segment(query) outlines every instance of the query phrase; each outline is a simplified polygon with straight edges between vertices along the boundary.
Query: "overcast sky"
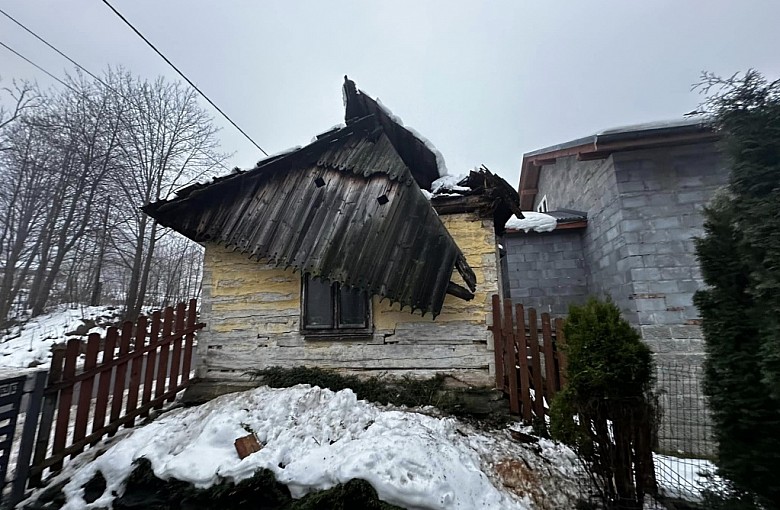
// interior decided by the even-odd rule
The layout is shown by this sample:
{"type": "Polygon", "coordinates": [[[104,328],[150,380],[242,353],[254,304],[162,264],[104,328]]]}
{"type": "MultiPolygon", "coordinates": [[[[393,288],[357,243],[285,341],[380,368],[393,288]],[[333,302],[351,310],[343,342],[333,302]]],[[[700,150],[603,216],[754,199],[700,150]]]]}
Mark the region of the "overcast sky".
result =
{"type": "MultiPolygon", "coordinates": [[[[111,0],[117,8],[269,153],[308,143],[313,136],[344,120],[341,89],[345,74],[435,144],[445,157],[450,173],[461,173],[483,163],[516,185],[523,153],[616,126],[675,118],[696,108],[702,97],[690,90],[703,69],[727,76],[753,67],[772,79],[780,76],[780,0],[660,0],[412,1],[111,0]]],[[[96,74],[110,65],[122,65],[142,77],[179,77],[99,0],[0,0],[0,7],[96,74]]],[[[0,15],[0,40],[59,76],[71,70],[67,62],[0,15]]],[[[251,167],[263,155],[213,111],[221,131],[224,152],[236,152],[229,166],[251,167]]],[[[48,87],[54,81],[0,46],[0,74],[5,85],[13,78],[33,79],[48,87]]]]}

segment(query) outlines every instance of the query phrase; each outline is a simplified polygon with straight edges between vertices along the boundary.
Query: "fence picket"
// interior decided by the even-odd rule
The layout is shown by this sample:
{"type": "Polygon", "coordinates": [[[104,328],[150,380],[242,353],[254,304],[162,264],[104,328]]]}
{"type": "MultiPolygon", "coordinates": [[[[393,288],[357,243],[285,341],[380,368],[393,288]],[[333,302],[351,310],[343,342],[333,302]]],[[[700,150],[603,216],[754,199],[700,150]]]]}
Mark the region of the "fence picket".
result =
{"type": "MultiPolygon", "coordinates": [[[[67,386],[60,391],[60,395],[57,414],[54,437],[52,445],[52,455],[56,455],[62,451],[66,446],[71,408],[73,393],[73,386],[67,386]]],[[[75,377],[76,363],[80,350],[81,342],[76,339],[72,339],[67,342],[65,354],[65,360],[62,379],[65,383],[75,377]]],[[[62,467],[62,459],[51,466],[51,471],[56,472],[60,471],[62,467]]]]}
{"type": "MultiPolygon", "coordinates": [[[[169,361],[170,343],[162,343],[160,349],[159,356],[157,377],[155,389],[155,399],[159,399],[165,392],[165,383],[169,361]]],[[[166,307],[164,311],[163,320],[163,338],[167,338],[171,335],[173,324],[173,307],[166,307]]],[[[161,409],[163,405],[162,401],[153,407],[156,409],[161,409]]]]}
{"type": "MultiPolygon", "coordinates": [[[[178,381],[182,350],[183,336],[182,332],[185,326],[185,306],[184,302],[177,304],[175,316],[175,324],[174,333],[177,335],[172,344],[172,352],[170,365],[169,386],[171,388],[178,386],[178,381]]],[[[175,395],[169,397],[168,402],[173,402],[175,399],[175,395]]]]}
{"type": "Polygon", "coordinates": [[[531,355],[531,372],[534,390],[534,405],[537,418],[544,416],[543,385],[541,369],[539,343],[538,340],[538,332],[537,311],[532,308],[528,310],[529,334],[529,339],[531,355]]]}
{"type": "MultiPolygon", "coordinates": [[[[145,373],[143,379],[143,391],[141,404],[143,409],[152,400],[152,389],[156,372],[157,348],[153,348],[148,354],[145,366],[145,373]]],[[[152,319],[149,337],[149,346],[157,346],[159,342],[159,336],[161,325],[161,314],[159,310],[152,313],[152,319]]],[[[144,418],[148,416],[148,409],[139,415],[144,418]]]]}
{"type": "MultiPolygon", "coordinates": [[[[130,367],[130,377],[127,402],[126,407],[126,414],[129,415],[137,408],[140,384],[141,382],[141,371],[144,361],[143,357],[137,357],[132,360],[130,367]]],[[[146,337],[147,317],[142,315],[138,320],[136,326],[136,331],[132,351],[138,351],[144,349],[146,337]]],[[[132,419],[124,425],[129,428],[134,426],[136,420],[132,419]]]]}
{"type": "Polygon", "coordinates": [[[557,390],[556,385],[555,358],[553,348],[550,313],[542,313],[541,316],[544,355],[545,363],[545,396],[550,403],[557,390]]]}
{"type": "MultiPolygon", "coordinates": [[[[84,438],[87,428],[94,384],[94,378],[90,378],[81,382],[79,388],[79,400],[74,427],[73,441],[76,442],[84,438]]],[[[97,363],[97,358],[101,340],[99,333],[91,333],[88,338],[84,364],[84,371],[86,372],[94,369],[97,363]]],[[[75,457],[81,450],[71,454],[71,458],[75,457]]]]}
{"type": "MultiPolygon", "coordinates": [[[[119,417],[121,413],[123,401],[126,379],[127,367],[127,363],[121,363],[116,366],[115,375],[113,383],[113,390],[110,414],[109,423],[114,423],[119,417]]],[[[133,323],[129,321],[125,321],[122,325],[121,334],[119,344],[118,358],[120,359],[129,352],[131,339],[133,334],[133,323]]]]}
{"type": "Polygon", "coordinates": [[[505,299],[504,304],[502,333],[504,360],[504,370],[507,381],[504,391],[508,390],[510,403],[510,412],[517,414],[520,412],[518,395],[518,383],[517,362],[515,354],[515,339],[512,312],[512,304],[510,299],[505,299]]]}
{"type": "Polygon", "coordinates": [[[520,371],[520,396],[523,419],[529,423],[532,418],[530,390],[530,383],[528,357],[528,351],[527,332],[524,309],[523,305],[516,305],[517,332],[516,340],[520,371]]]}
{"type": "MultiPolygon", "coordinates": [[[[107,412],[108,400],[113,369],[100,372],[97,396],[93,421],[92,434],[103,428],[107,412]]],[[[115,326],[108,329],[103,351],[102,364],[108,364],[114,357],[114,353],[118,336],[118,330],[115,326]]],[[[96,444],[96,440],[92,445],[96,444]]]]}

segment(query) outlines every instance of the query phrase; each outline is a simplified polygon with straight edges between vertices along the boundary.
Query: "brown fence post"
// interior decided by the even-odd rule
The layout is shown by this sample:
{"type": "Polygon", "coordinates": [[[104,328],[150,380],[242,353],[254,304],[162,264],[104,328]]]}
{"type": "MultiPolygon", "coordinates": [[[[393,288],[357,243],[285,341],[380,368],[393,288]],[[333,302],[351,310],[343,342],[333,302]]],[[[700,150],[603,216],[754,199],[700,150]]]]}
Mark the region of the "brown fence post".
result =
{"type": "MultiPolygon", "coordinates": [[[[144,356],[140,356],[133,359],[130,366],[130,378],[126,408],[126,414],[129,415],[137,408],[140,384],[141,384],[141,371],[144,360],[144,356]]],[[[147,320],[147,316],[140,316],[137,321],[136,326],[135,339],[132,352],[141,351],[145,347],[147,320]]],[[[135,418],[130,418],[125,427],[129,428],[134,426],[135,422],[135,418]]]]}
{"type": "Polygon", "coordinates": [[[519,414],[520,410],[520,405],[518,395],[518,379],[517,358],[515,354],[515,339],[512,312],[512,303],[510,299],[505,299],[504,304],[504,314],[503,337],[505,368],[505,373],[508,379],[508,387],[510,402],[510,411],[514,414],[519,414]]]}
{"type": "Polygon", "coordinates": [[[540,355],[538,337],[538,330],[537,313],[535,309],[530,308],[528,312],[529,324],[529,338],[532,361],[531,365],[534,390],[534,405],[537,417],[540,418],[544,417],[543,382],[541,371],[540,355]]]}
{"type": "MultiPolygon", "coordinates": [[[[82,381],[79,388],[79,399],[74,427],[73,442],[79,441],[85,437],[88,423],[95,377],[91,377],[82,381]]],[[[94,369],[97,363],[97,358],[101,340],[99,333],[93,333],[89,335],[86,349],[84,367],[84,372],[88,372],[94,369]]],[[[70,454],[72,459],[74,457],[84,449],[82,448],[70,454]]]]}
{"type": "Polygon", "coordinates": [[[541,315],[545,365],[545,395],[550,405],[556,392],[556,380],[555,361],[552,336],[550,313],[542,313],[541,315]]]}
{"type": "MultiPolygon", "coordinates": [[[[148,353],[146,358],[142,398],[141,402],[142,408],[152,400],[152,389],[155,378],[155,372],[157,357],[157,348],[152,348],[148,353]]],[[[161,327],[161,311],[155,311],[152,315],[152,319],[149,338],[149,346],[156,346],[159,342],[159,335],[161,327]]],[[[139,415],[145,418],[149,415],[148,410],[139,415]]]]}
{"type": "MultiPolygon", "coordinates": [[[[66,446],[73,392],[73,385],[68,385],[61,389],[57,415],[55,431],[52,446],[52,457],[57,456],[66,446]]],[[[75,377],[76,363],[80,350],[81,342],[76,339],[72,339],[67,342],[65,354],[65,360],[62,381],[67,382],[75,377]]],[[[51,472],[57,472],[61,470],[63,463],[61,459],[50,466],[51,472]]]]}
{"type": "Polygon", "coordinates": [[[503,350],[501,313],[500,298],[497,294],[492,295],[492,313],[493,323],[492,328],[494,343],[495,365],[496,389],[504,390],[504,376],[503,369],[504,365],[503,354],[503,350]]]}
{"type": "MultiPolygon", "coordinates": [[[[113,368],[101,371],[100,375],[92,429],[93,434],[104,427],[107,410],[113,368]]],[[[103,356],[100,366],[102,367],[111,363],[113,359],[118,335],[118,328],[109,326],[103,350],[103,356]]],[[[99,441],[96,439],[90,443],[94,445],[99,441]]]]}
{"type": "MultiPolygon", "coordinates": [[[[157,378],[155,389],[155,399],[160,398],[166,391],[166,377],[168,369],[170,346],[170,338],[173,326],[173,307],[166,307],[164,311],[162,344],[160,348],[157,378]]],[[[153,407],[156,409],[161,409],[163,405],[162,401],[153,407]]]]}
{"type": "MultiPolygon", "coordinates": [[[[110,415],[109,426],[115,423],[119,418],[121,413],[126,380],[127,368],[127,362],[125,361],[116,365],[113,391],[110,415]]],[[[117,359],[121,360],[130,351],[130,344],[133,333],[134,324],[129,321],[125,321],[122,326],[119,348],[117,359]]],[[[110,430],[109,434],[113,435],[119,427],[114,427],[110,430]]]]}
{"type": "Polygon", "coordinates": [[[522,404],[522,412],[523,420],[527,422],[531,422],[532,416],[530,393],[530,382],[528,358],[528,342],[526,336],[527,332],[524,309],[523,305],[516,305],[517,334],[516,341],[520,370],[520,386],[519,391],[522,404]]]}
{"type": "MultiPolygon", "coordinates": [[[[181,360],[183,337],[183,331],[185,327],[185,303],[181,302],[176,305],[175,326],[174,332],[176,337],[173,341],[172,353],[170,367],[169,384],[169,388],[173,388],[177,387],[181,360]]],[[[175,399],[175,394],[168,398],[167,402],[173,402],[175,399]]]]}

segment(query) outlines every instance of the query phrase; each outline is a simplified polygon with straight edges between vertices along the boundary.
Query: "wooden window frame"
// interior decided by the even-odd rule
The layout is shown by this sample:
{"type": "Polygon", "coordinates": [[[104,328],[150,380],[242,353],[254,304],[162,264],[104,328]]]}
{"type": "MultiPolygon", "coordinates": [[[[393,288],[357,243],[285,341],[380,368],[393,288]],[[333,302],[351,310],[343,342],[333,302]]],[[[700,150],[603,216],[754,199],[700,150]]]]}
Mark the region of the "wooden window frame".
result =
{"type": "Polygon", "coordinates": [[[548,196],[544,195],[539,202],[536,208],[536,212],[543,213],[547,213],[549,210],[547,197],[548,196]]]}
{"type": "Polygon", "coordinates": [[[335,282],[331,283],[331,293],[333,305],[331,309],[333,326],[315,327],[307,326],[307,290],[309,275],[304,275],[301,279],[300,331],[305,337],[329,339],[338,338],[370,338],[373,333],[372,300],[366,293],[365,298],[365,308],[366,312],[365,323],[366,325],[362,327],[339,326],[340,318],[340,304],[339,293],[341,284],[335,282]]]}

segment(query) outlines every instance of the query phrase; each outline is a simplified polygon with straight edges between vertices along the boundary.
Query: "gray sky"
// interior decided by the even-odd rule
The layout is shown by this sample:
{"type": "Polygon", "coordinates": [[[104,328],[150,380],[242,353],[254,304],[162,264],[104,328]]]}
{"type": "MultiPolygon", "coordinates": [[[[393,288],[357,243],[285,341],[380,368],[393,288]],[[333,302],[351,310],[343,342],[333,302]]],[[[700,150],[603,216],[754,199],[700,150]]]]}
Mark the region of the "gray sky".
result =
{"type": "MultiPolygon", "coordinates": [[[[517,185],[522,153],[616,126],[678,117],[696,107],[702,97],[690,90],[703,69],[725,75],[755,67],[771,79],[780,76],[779,0],[538,1],[406,1],[112,0],[115,6],[270,154],[308,141],[315,135],[344,120],[340,88],[345,74],[435,144],[445,157],[450,173],[461,173],[482,163],[517,185]]],[[[122,65],[142,77],[178,76],[99,0],[0,0],[2,8],[96,74],[109,65],[122,65]]],[[[70,70],[67,62],[0,15],[0,40],[59,76],[70,70]]],[[[225,152],[236,152],[229,164],[250,168],[263,155],[215,112],[225,152]]],[[[5,85],[13,78],[36,79],[47,86],[54,81],[0,47],[0,74],[5,85]]]]}

